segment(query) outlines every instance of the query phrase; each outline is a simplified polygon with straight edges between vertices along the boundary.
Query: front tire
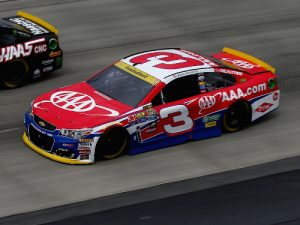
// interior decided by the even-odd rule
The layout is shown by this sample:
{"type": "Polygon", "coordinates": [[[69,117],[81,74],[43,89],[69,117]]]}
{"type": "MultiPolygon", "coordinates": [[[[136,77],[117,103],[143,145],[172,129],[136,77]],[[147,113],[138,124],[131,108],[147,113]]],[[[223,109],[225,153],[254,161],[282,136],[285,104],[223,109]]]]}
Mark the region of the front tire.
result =
{"type": "Polygon", "coordinates": [[[28,67],[26,62],[22,60],[18,60],[18,61],[11,62],[6,64],[5,66],[3,75],[0,78],[1,84],[5,87],[10,89],[19,87],[23,85],[27,79],[27,77],[28,67]]]}
{"type": "Polygon", "coordinates": [[[224,115],[222,122],[222,127],[223,131],[228,132],[234,132],[238,131],[242,129],[250,123],[251,116],[251,112],[250,107],[247,102],[241,101],[243,102],[239,102],[235,103],[227,109],[224,115]]]}
{"type": "Polygon", "coordinates": [[[126,130],[122,128],[111,128],[103,133],[102,137],[99,140],[96,147],[95,160],[108,160],[116,158],[120,156],[125,153],[128,148],[129,144],[129,136],[126,130]]]}

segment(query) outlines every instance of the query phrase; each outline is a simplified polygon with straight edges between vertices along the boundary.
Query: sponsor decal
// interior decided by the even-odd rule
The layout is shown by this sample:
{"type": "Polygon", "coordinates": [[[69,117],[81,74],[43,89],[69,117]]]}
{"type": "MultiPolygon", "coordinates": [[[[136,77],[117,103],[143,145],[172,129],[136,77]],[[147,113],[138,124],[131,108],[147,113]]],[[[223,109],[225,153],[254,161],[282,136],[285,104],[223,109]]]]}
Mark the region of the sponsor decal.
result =
{"type": "Polygon", "coordinates": [[[54,59],[46,59],[48,60],[43,60],[42,63],[42,65],[46,66],[52,64],[54,61],[54,59]]]}
{"type": "Polygon", "coordinates": [[[93,139],[79,139],[79,142],[93,142],[93,139]]]}
{"type": "Polygon", "coordinates": [[[148,130],[147,128],[145,132],[148,133],[152,133],[152,132],[156,131],[156,128],[149,128],[148,130]]]}
{"type": "Polygon", "coordinates": [[[37,24],[32,22],[31,21],[21,17],[17,17],[15,18],[11,18],[8,20],[23,27],[29,30],[32,34],[36,35],[48,33],[50,32],[37,24]]]}
{"type": "Polygon", "coordinates": [[[229,74],[242,76],[244,74],[242,72],[228,69],[219,68],[215,68],[215,72],[217,72],[229,74]]]}
{"type": "Polygon", "coordinates": [[[120,61],[115,64],[115,66],[143,80],[153,85],[153,86],[159,83],[160,81],[154,77],[136,68],[125,63],[120,61]]]}
{"type": "Polygon", "coordinates": [[[89,159],[89,155],[87,153],[86,155],[84,154],[82,155],[80,155],[80,160],[88,160],[89,159]]]}
{"type": "Polygon", "coordinates": [[[82,146],[77,148],[78,151],[85,150],[91,150],[91,147],[89,146],[82,146]]]}
{"type": "Polygon", "coordinates": [[[238,59],[237,61],[237,59],[223,58],[220,60],[224,61],[229,62],[233,64],[238,67],[240,67],[246,69],[253,69],[255,67],[260,67],[260,65],[255,65],[243,60],[238,59]]]}
{"type": "Polygon", "coordinates": [[[52,57],[50,58],[62,55],[62,51],[58,50],[60,51],[51,51],[49,55],[49,57],[52,57]]]}
{"type": "Polygon", "coordinates": [[[152,108],[152,105],[150,104],[143,106],[143,110],[146,110],[152,108]]]}
{"type": "Polygon", "coordinates": [[[205,123],[205,128],[208,128],[213,127],[217,125],[217,122],[216,121],[213,121],[205,123]]]}
{"type": "Polygon", "coordinates": [[[173,77],[176,78],[182,77],[194,74],[203,75],[203,69],[195,69],[197,70],[193,70],[181,72],[174,74],[173,77]]]}
{"type": "MultiPolygon", "coordinates": [[[[84,112],[89,111],[95,108],[96,106],[94,99],[87,95],[82,93],[70,91],[61,91],[55,93],[51,95],[50,99],[51,103],[60,108],[71,111],[78,112],[84,112]]],[[[113,114],[120,114],[116,112],[116,111],[105,108],[113,114]]]]}
{"type": "Polygon", "coordinates": [[[266,103],[266,102],[262,104],[255,110],[258,112],[264,113],[265,112],[271,108],[271,106],[272,106],[274,105],[270,103],[266,103]]]}
{"type": "Polygon", "coordinates": [[[220,114],[217,114],[213,115],[208,115],[203,117],[202,122],[205,123],[216,121],[220,120],[220,114]]]}
{"type": "Polygon", "coordinates": [[[153,122],[148,126],[152,129],[153,129],[157,127],[157,122],[153,122]]]}
{"type": "Polygon", "coordinates": [[[273,93],[273,100],[276,101],[277,100],[279,96],[278,92],[274,92],[276,93],[273,93]]]}
{"type": "Polygon", "coordinates": [[[157,127],[157,122],[153,122],[149,124],[149,126],[144,129],[145,133],[148,133],[146,134],[151,133],[155,131],[156,131],[157,127]]]}
{"type": "Polygon", "coordinates": [[[199,114],[203,113],[202,112],[202,110],[211,108],[212,107],[216,104],[216,96],[222,94],[220,93],[215,94],[217,95],[209,96],[204,96],[199,99],[198,104],[200,109],[199,114]]]}
{"type": "Polygon", "coordinates": [[[132,125],[145,122],[151,120],[157,120],[158,118],[158,114],[156,110],[152,108],[150,108],[146,110],[136,114],[132,115],[129,116],[128,119],[129,124],[132,125]]]}
{"type": "Polygon", "coordinates": [[[43,67],[43,72],[46,73],[52,71],[53,71],[53,66],[49,66],[44,68],[43,67]]]}
{"type": "Polygon", "coordinates": [[[79,154],[90,154],[91,152],[91,150],[78,150],[79,154]]]}
{"type": "Polygon", "coordinates": [[[223,102],[235,100],[246,97],[250,95],[258,93],[267,90],[267,86],[266,83],[262,83],[264,84],[260,84],[250,87],[248,87],[244,92],[241,88],[233,89],[227,92],[223,91],[224,92],[219,92],[213,95],[203,96],[199,98],[198,103],[200,109],[198,114],[202,114],[202,111],[213,107],[216,103],[217,99],[221,98],[222,103],[223,102]]]}
{"type": "Polygon", "coordinates": [[[73,147],[75,145],[73,144],[67,143],[63,143],[62,146],[67,147],[73,147]]]}
{"type": "Polygon", "coordinates": [[[96,105],[94,99],[87,95],[82,93],[70,91],[60,91],[52,94],[50,98],[50,102],[54,105],[60,108],[71,111],[78,112],[84,112],[92,110],[96,105]]]}
{"type": "Polygon", "coordinates": [[[33,74],[33,78],[37,78],[40,77],[41,73],[40,69],[35,69],[37,70],[34,70],[33,74]]]}
{"type": "Polygon", "coordinates": [[[44,45],[41,45],[41,43],[45,42],[45,38],[41,38],[35,40],[6,47],[0,48],[0,62],[7,62],[18,58],[30,56],[32,53],[33,52],[37,54],[40,51],[44,51],[44,45]]]}
{"type": "Polygon", "coordinates": [[[34,47],[34,53],[37,54],[42,53],[47,51],[47,45],[45,44],[41,45],[38,45],[34,47]]]}
{"type": "Polygon", "coordinates": [[[240,81],[240,83],[244,83],[248,80],[246,78],[242,78],[238,81],[240,81]]]}
{"type": "Polygon", "coordinates": [[[266,83],[264,83],[251,87],[247,88],[245,92],[240,88],[236,89],[237,90],[230,90],[230,92],[222,92],[222,102],[230,101],[239,99],[245,97],[250,96],[248,95],[254,94],[267,90],[267,86],[266,83]]]}
{"type": "Polygon", "coordinates": [[[57,107],[66,110],[76,112],[85,112],[93,110],[95,108],[99,108],[107,112],[107,113],[102,114],[98,114],[96,115],[103,116],[108,116],[112,117],[120,115],[118,114],[120,113],[112,109],[107,108],[103,106],[96,105],[96,104],[93,98],[86,94],[70,91],[60,91],[54,93],[50,96],[50,100],[45,100],[35,103],[34,106],[36,108],[40,108],[38,104],[50,102],[51,103],[57,107]]]}
{"type": "Polygon", "coordinates": [[[92,145],[92,143],[90,142],[82,142],[84,143],[80,143],[79,142],[78,147],[91,147],[92,145]]]}
{"type": "Polygon", "coordinates": [[[222,102],[235,100],[239,99],[243,97],[245,97],[245,95],[242,90],[243,89],[238,88],[237,90],[230,90],[230,92],[229,93],[225,92],[222,93],[222,102]]]}

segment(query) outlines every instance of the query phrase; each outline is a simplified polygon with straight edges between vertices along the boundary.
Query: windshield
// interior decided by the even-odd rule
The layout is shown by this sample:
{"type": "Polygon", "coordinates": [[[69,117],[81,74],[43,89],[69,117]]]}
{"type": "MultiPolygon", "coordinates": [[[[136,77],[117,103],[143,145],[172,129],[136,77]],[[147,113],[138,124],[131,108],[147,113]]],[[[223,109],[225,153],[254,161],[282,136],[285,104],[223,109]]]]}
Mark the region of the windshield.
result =
{"type": "Polygon", "coordinates": [[[98,91],[120,102],[124,103],[133,107],[136,107],[141,101],[150,91],[153,88],[152,84],[113,65],[105,70],[96,75],[86,82],[98,91]]]}

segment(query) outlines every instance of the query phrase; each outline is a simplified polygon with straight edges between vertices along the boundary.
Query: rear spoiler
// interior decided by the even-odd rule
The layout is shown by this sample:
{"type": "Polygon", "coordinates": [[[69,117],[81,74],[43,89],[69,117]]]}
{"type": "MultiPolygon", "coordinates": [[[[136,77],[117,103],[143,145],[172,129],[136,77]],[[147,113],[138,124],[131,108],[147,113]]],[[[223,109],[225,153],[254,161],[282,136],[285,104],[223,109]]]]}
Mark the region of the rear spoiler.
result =
{"type": "Polygon", "coordinates": [[[57,30],[54,26],[43,20],[42,19],[30,14],[23,11],[18,11],[17,14],[17,16],[19,16],[29,20],[40,25],[44,27],[50,31],[56,34],[57,36],[58,32],[58,28],[57,30]]]}
{"type": "Polygon", "coordinates": [[[233,49],[225,47],[224,47],[222,51],[222,52],[237,56],[253,62],[254,63],[258,64],[265,69],[273,73],[275,73],[276,69],[270,65],[261,60],[257,58],[240,51],[233,49]]]}

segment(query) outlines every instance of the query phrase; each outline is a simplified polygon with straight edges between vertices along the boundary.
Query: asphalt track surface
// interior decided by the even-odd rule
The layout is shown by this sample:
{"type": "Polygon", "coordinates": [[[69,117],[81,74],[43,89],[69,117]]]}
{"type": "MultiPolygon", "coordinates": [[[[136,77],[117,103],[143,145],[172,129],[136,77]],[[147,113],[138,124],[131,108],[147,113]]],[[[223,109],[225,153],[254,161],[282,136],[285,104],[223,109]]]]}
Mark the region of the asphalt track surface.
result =
{"type": "MultiPolygon", "coordinates": [[[[41,17],[55,25],[60,31],[61,45],[65,52],[64,68],[45,79],[15,90],[0,90],[0,217],[66,204],[187,179],[233,170],[300,155],[300,115],[299,91],[300,79],[300,0],[253,0],[249,1],[229,0],[225,2],[221,0],[154,0],[150,1],[132,0],[37,0],[14,1],[0,1],[0,9],[1,17],[13,15],[18,10],[24,10],[41,17]],[[238,133],[224,135],[220,137],[196,142],[191,142],[178,146],[135,156],[125,156],[112,161],[100,162],[90,166],[70,166],[53,162],[38,155],[23,145],[21,138],[23,127],[23,115],[33,98],[48,90],[82,80],[110,63],[135,52],[164,47],[179,47],[206,54],[220,51],[224,45],[241,50],[263,59],[277,68],[282,92],[280,109],[256,124],[238,133]]],[[[259,171],[256,176],[262,176],[259,171]]]]}
{"type": "Polygon", "coordinates": [[[210,189],[158,200],[126,207],[85,215],[45,224],[43,225],[64,225],[68,224],[77,225],[99,225],[103,224],[108,225],[152,225],[156,224],[177,225],[211,225],[230,225],[234,224],[253,225],[300,225],[300,197],[299,193],[300,183],[299,179],[300,175],[300,170],[297,171],[276,175],[210,189]]]}

